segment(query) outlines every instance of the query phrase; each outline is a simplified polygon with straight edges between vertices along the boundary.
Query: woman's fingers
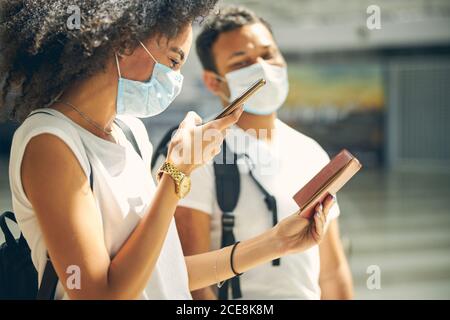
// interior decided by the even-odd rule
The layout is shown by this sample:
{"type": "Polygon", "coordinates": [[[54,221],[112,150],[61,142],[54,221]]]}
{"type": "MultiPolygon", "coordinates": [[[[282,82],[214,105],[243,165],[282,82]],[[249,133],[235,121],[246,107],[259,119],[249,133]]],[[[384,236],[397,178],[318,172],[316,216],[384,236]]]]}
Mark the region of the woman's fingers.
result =
{"type": "Polygon", "coordinates": [[[315,239],[319,242],[324,232],[324,228],[326,220],[322,204],[318,204],[315,209],[314,220],[314,225],[317,238],[315,239]]]}
{"type": "Polygon", "coordinates": [[[202,119],[197,113],[190,111],[180,124],[178,129],[172,138],[171,158],[177,158],[173,160],[177,163],[183,161],[183,165],[187,165],[187,171],[191,171],[191,167],[193,168],[208,161],[213,157],[219,153],[225,134],[225,130],[233,124],[236,123],[243,111],[243,107],[239,107],[232,113],[224,118],[207,123],[201,127],[202,119]],[[178,148],[173,147],[178,145],[178,148]],[[178,158],[182,160],[177,160],[178,158]]]}
{"type": "Polygon", "coordinates": [[[241,106],[238,108],[229,115],[217,120],[214,120],[205,125],[206,129],[210,129],[209,128],[218,130],[223,131],[229,127],[237,122],[241,115],[243,111],[243,107],[241,106]]]}
{"type": "Polygon", "coordinates": [[[324,200],[322,204],[323,205],[323,209],[325,220],[328,216],[329,212],[331,208],[335,203],[335,197],[332,195],[328,195],[325,200],[324,200]]]}
{"type": "Polygon", "coordinates": [[[328,215],[331,208],[334,204],[335,202],[335,198],[333,195],[329,195],[323,202],[317,205],[315,209],[314,222],[315,231],[318,238],[315,240],[320,240],[323,235],[325,226],[326,224],[328,215]]]}
{"type": "Polygon", "coordinates": [[[192,127],[199,125],[202,123],[202,119],[197,113],[193,111],[189,111],[181,123],[180,122],[179,128],[192,127]]]}

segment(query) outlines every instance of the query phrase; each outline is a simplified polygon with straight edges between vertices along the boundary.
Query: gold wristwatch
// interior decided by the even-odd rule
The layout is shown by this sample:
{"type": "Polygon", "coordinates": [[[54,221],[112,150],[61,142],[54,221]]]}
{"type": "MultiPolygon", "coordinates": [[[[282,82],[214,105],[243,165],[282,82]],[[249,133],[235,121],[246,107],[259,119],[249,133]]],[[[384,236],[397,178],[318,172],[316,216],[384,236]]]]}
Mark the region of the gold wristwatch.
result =
{"type": "Polygon", "coordinates": [[[166,162],[158,169],[157,177],[158,183],[161,178],[163,173],[166,173],[171,176],[175,183],[175,189],[176,193],[179,198],[183,198],[189,193],[191,186],[191,182],[190,177],[182,172],[172,164],[170,162],[166,162]]]}

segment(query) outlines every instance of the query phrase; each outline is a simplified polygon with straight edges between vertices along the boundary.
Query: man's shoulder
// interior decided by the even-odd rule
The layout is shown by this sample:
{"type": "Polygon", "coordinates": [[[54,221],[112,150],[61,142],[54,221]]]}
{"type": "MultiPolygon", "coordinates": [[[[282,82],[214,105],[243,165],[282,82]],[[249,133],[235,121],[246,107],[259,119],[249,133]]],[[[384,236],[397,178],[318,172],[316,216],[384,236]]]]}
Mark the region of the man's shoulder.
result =
{"type": "Polygon", "coordinates": [[[318,157],[324,160],[328,161],[329,157],[327,153],[317,141],[311,137],[295,129],[279,119],[277,119],[277,128],[281,129],[281,135],[289,144],[290,145],[295,145],[296,149],[305,154],[305,153],[311,156],[318,157]]]}

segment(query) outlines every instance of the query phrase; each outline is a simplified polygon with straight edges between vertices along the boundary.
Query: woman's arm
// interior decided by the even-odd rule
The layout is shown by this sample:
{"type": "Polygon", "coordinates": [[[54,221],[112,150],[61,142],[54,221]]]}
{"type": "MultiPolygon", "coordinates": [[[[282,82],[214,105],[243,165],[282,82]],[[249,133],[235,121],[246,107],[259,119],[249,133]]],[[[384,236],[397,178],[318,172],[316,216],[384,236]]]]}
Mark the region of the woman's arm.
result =
{"type": "MultiPolygon", "coordinates": [[[[136,299],[147,284],[159,255],[178,201],[175,191],[175,186],[171,177],[164,174],[158,186],[148,211],[113,258],[110,257],[104,243],[102,222],[85,174],[69,147],[60,139],[50,134],[41,134],[31,139],[26,148],[21,167],[21,176],[23,188],[37,216],[49,254],[59,278],[70,298],[75,299],[136,299]],[[74,265],[80,269],[81,289],[69,289],[66,282],[69,275],[66,272],[67,268],[74,265]]],[[[193,143],[192,139],[183,139],[188,135],[192,136],[196,130],[212,128],[222,130],[236,122],[243,110],[239,109],[232,115],[200,127],[196,126],[201,120],[196,114],[190,113],[180,125],[183,129],[178,134],[178,143],[193,143]]],[[[192,163],[177,163],[184,173],[195,167],[192,163]]],[[[221,142],[217,140],[208,144],[217,149],[221,142]]],[[[185,145],[181,150],[192,150],[192,146],[185,145]]]]}
{"type": "MultiPolygon", "coordinates": [[[[197,290],[233,277],[234,274],[230,266],[230,258],[232,246],[229,246],[222,249],[213,251],[206,253],[186,257],[186,261],[189,277],[189,284],[190,290],[197,290]]],[[[282,255],[281,244],[275,236],[272,229],[254,238],[239,243],[235,250],[234,257],[234,267],[237,272],[244,272],[256,266],[277,258],[282,255]]]]}
{"type": "MultiPolygon", "coordinates": [[[[311,221],[302,217],[297,212],[281,221],[279,224],[258,236],[248,240],[243,241],[237,245],[234,255],[233,264],[236,272],[241,273],[267,262],[285,255],[306,250],[314,245],[319,244],[324,234],[324,225],[329,211],[334,202],[334,198],[328,197],[323,204],[316,207],[316,212],[318,212],[311,221]]],[[[230,278],[235,276],[231,268],[230,260],[232,245],[224,248],[206,253],[185,257],[188,270],[190,291],[197,290],[230,278]]]]}
{"type": "Polygon", "coordinates": [[[319,282],[321,289],[322,299],[353,299],[353,292],[352,277],[339,234],[339,229],[338,220],[336,219],[331,222],[326,235],[319,247],[320,257],[320,277],[319,282]]]}
{"type": "MultiPolygon", "coordinates": [[[[175,219],[179,236],[185,257],[208,252],[210,249],[211,240],[210,233],[210,225],[211,219],[209,214],[201,211],[186,207],[178,206],[175,213],[175,219]]],[[[212,287],[207,287],[191,292],[193,300],[216,300],[217,296],[212,287]]]]}
{"type": "Polygon", "coordinates": [[[57,274],[70,298],[75,299],[134,299],[142,292],[150,276],[158,257],[178,200],[175,193],[174,184],[170,177],[164,175],[158,187],[150,209],[116,255],[111,260],[104,244],[103,231],[100,214],[99,214],[85,174],[67,145],[54,135],[43,134],[32,139],[27,146],[22,164],[22,180],[25,192],[34,209],[43,233],[45,242],[57,274]],[[66,285],[66,269],[73,264],[80,268],[81,289],[68,289],[66,285]]]}

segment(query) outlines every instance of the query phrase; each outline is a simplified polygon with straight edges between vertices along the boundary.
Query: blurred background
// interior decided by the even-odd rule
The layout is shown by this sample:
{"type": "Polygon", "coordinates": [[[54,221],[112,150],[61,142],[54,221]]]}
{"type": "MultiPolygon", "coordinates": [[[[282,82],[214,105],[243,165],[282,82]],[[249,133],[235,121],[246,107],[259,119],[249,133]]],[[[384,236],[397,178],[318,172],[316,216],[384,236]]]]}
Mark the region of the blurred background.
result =
{"type": "MultiPolygon", "coordinates": [[[[447,202],[450,195],[450,0],[286,0],[230,1],[222,0],[221,4],[242,4],[253,10],[272,24],[276,39],[288,63],[290,91],[286,104],[279,112],[279,117],[290,125],[317,140],[332,157],[344,146],[360,159],[365,168],[337,195],[342,212],[340,223],[354,278],[356,299],[450,299],[450,210],[447,202]],[[367,26],[367,6],[375,4],[381,9],[381,29],[370,30],[367,26]],[[374,270],[380,270],[380,288],[373,288],[369,282],[374,270]]],[[[156,144],[167,129],[181,121],[187,111],[194,110],[204,117],[219,109],[219,102],[202,87],[201,70],[194,48],[183,70],[185,79],[182,93],[168,110],[159,116],[144,120],[152,142],[156,144]]],[[[8,180],[8,162],[10,142],[17,123],[0,123],[0,210],[12,209],[8,180]]]]}

